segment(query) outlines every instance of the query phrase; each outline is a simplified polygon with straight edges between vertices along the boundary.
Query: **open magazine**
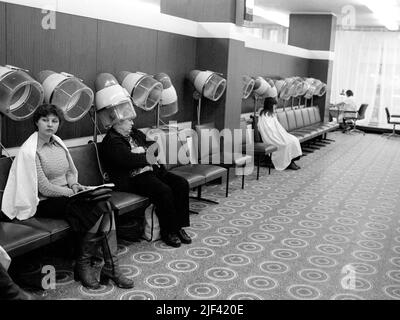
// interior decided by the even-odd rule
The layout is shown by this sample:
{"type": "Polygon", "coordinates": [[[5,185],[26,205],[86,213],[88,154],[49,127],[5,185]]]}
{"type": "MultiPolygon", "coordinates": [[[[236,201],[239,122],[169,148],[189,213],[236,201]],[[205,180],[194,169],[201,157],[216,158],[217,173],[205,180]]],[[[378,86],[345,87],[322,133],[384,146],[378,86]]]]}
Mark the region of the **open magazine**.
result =
{"type": "Polygon", "coordinates": [[[78,196],[84,195],[85,193],[89,193],[92,191],[104,188],[114,188],[115,186],[115,184],[113,183],[108,183],[104,184],[96,186],[85,186],[86,189],[79,192],[68,197],[72,198],[78,196]]]}

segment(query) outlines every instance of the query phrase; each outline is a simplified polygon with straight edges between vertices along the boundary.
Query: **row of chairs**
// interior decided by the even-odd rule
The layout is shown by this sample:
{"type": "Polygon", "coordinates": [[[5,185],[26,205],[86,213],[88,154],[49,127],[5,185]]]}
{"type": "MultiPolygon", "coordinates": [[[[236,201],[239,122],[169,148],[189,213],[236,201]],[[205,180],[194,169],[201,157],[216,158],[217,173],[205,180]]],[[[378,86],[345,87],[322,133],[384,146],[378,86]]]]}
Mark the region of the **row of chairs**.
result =
{"type": "MultiPolygon", "coordinates": [[[[0,245],[8,252],[11,257],[15,257],[56,241],[67,236],[71,231],[67,222],[63,220],[57,220],[45,218],[35,218],[35,217],[22,221],[0,221],[0,245]]],[[[92,142],[90,144],[69,148],[69,150],[79,173],[79,182],[85,185],[99,185],[104,183],[106,174],[103,172],[98,153],[96,144],[92,142]]],[[[178,165],[167,166],[169,170],[185,178],[188,182],[191,189],[197,189],[197,197],[194,198],[201,201],[212,201],[201,197],[202,186],[214,180],[225,178],[228,182],[227,172],[225,168],[214,165],[194,165],[190,164],[186,165],[178,165]]],[[[113,191],[110,201],[116,213],[117,217],[136,210],[146,208],[150,203],[148,198],[138,195],[132,193],[113,191]]],[[[6,157],[0,158],[0,190],[4,190],[12,162],[12,158],[6,157]]],[[[226,194],[228,197],[228,183],[227,184],[226,194]]]]}
{"type": "MultiPolygon", "coordinates": [[[[241,145],[248,143],[254,144],[250,149],[254,149],[254,154],[248,155],[241,152],[235,153],[234,148],[228,158],[234,160],[229,164],[225,160],[228,156],[226,151],[221,153],[221,146],[219,142],[219,134],[216,130],[209,137],[209,150],[201,147],[205,141],[193,139],[190,134],[183,136],[173,132],[169,134],[177,135],[171,140],[164,137],[164,141],[159,141],[166,150],[170,149],[169,143],[175,139],[173,145],[177,148],[174,152],[184,149],[189,150],[193,149],[199,151],[195,156],[199,163],[183,163],[167,164],[167,169],[181,176],[187,180],[191,189],[197,189],[197,194],[194,198],[199,201],[216,202],[202,197],[202,186],[213,181],[226,179],[226,198],[229,193],[229,185],[230,167],[241,168],[245,174],[245,167],[252,163],[254,157],[257,163],[257,180],[259,176],[260,160],[262,156],[269,155],[276,151],[276,147],[265,144],[259,141],[246,139],[247,130],[243,130],[241,145]],[[222,162],[218,164],[210,164],[209,160],[213,158],[218,152],[222,162]]],[[[24,221],[0,222],[0,243],[12,257],[18,256],[42,246],[52,243],[70,234],[70,228],[66,221],[32,217],[24,221]]],[[[324,135],[329,131],[334,129],[334,125],[322,122],[317,108],[307,108],[299,110],[289,110],[278,114],[281,124],[297,135],[303,141],[324,135]]],[[[88,144],[70,148],[71,155],[78,170],[80,182],[85,185],[98,185],[104,183],[106,175],[102,168],[96,144],[92,142],[88,144]]],[[[113,191],[111,201],[118,216],[144,208],[149,205],[149,199],[132,193],[113,191]]],[[[11,158],[0,158],[0,190],[4,190],[12,160],[11,158]]],[[[201,137],[201,131],[213,129],[214,124],[207,124],[196,128],[197,136],[201,137]]],[[[247,129],[247,124],[241,121],[241,128],[247,129]]],[[[242,175],[242,188],[244,188],[244,175],[242,175]]],[[[165,163],[170,163],[168,157],[165,163]]]]}

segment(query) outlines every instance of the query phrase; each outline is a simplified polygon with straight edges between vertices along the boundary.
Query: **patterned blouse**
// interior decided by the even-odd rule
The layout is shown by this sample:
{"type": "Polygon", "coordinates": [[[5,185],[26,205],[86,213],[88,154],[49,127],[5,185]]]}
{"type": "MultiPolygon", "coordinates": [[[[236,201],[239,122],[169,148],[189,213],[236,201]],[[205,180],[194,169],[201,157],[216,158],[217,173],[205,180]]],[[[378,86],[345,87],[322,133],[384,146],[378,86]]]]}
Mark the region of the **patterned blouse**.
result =
{"type": "Polygon", "coordinates": [[[66,152],[62,146],[57,143],[53,138],[49,142],[45,142],[39,139],[36,155],[36,163],[38,182],[39,198],[44,199],[48,197],[55,197],[70,196],[74,193],[70,187],[72,184],[77,183],[77,177],[71,170],[66,152]]]}

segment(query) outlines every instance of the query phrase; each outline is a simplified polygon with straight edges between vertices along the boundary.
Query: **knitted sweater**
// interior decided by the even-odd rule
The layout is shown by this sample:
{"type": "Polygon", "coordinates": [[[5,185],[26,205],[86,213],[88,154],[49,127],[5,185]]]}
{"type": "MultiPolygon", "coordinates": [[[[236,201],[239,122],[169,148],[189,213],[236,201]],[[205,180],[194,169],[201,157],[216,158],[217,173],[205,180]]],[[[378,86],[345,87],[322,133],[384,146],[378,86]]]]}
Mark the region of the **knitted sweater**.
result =
{"type": "Polygon", "coordinates": [[[36,153],[36,164],[38,180],[38,190],[42,200],[44,195],[44,197],[54,197],[69,196],[73,194],[73,190],[69,187],[73,184],[77,182],[77,177],[72,173],[68,159],[65,150],[52,139],[49,143],[39,144],[36,153]]]}

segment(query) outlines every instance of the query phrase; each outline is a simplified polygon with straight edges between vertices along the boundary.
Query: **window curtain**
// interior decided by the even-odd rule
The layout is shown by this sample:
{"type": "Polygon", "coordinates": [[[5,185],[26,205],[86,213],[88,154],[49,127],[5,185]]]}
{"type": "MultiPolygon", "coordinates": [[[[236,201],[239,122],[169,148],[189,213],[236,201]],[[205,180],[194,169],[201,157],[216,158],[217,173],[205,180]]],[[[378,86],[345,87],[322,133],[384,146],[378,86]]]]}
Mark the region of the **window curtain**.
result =
{"type": "Polygon", "coordinates": [[[335,57],[332,76],[331,102],[336,103],[340,102],[340,93],[349,89],[354,92],[354,97],[358,105],[365,103],[369,105],[366,112],[365,119],[358,122],[361,125],[380,127],[387,127],[385,108],[386,106],[394,114],[400,114],[400,33],[396,32],[374,31],[346,31],[338,30],[336,34],[335,57]]]}

